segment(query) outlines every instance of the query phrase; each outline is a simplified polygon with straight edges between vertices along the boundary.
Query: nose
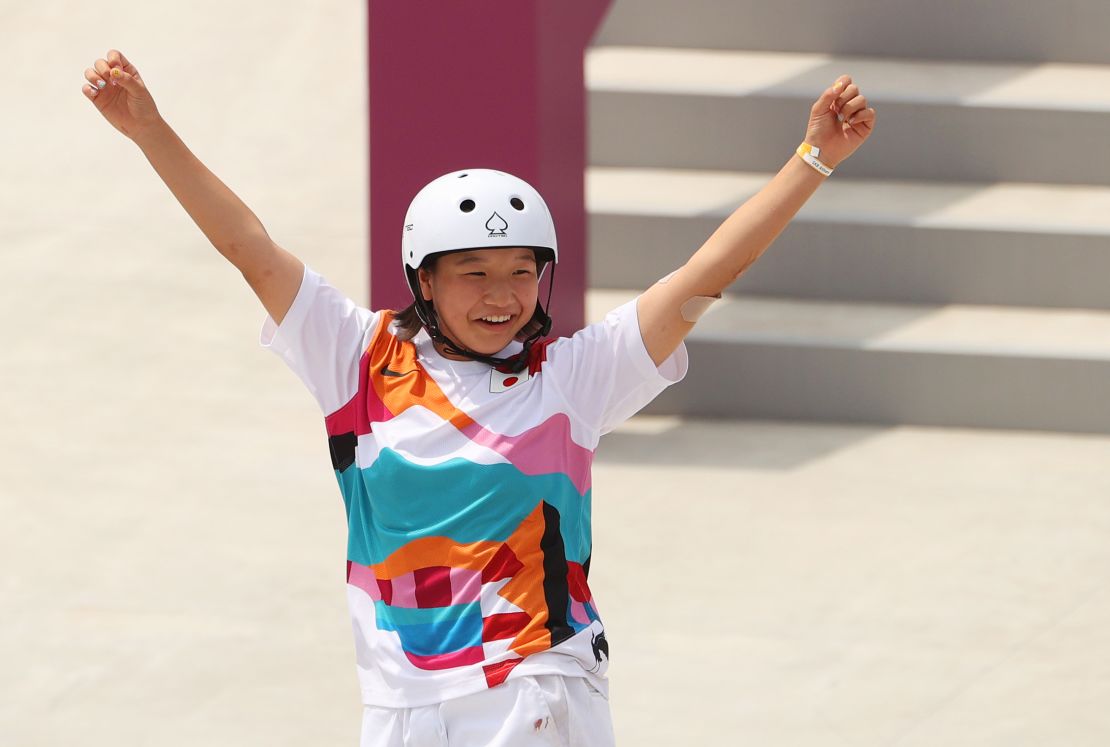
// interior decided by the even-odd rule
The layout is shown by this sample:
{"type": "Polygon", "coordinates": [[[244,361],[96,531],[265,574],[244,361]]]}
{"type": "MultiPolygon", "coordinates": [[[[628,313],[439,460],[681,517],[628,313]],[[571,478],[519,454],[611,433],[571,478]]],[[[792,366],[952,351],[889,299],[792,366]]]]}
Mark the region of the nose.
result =
{"type": "Polygon", "coordinates": [[[506,306],[510,304],[513,294],[511,284],[508,280],[502,279],[493,279],[486,287],[483,301],[492,306],[506,306]]]}

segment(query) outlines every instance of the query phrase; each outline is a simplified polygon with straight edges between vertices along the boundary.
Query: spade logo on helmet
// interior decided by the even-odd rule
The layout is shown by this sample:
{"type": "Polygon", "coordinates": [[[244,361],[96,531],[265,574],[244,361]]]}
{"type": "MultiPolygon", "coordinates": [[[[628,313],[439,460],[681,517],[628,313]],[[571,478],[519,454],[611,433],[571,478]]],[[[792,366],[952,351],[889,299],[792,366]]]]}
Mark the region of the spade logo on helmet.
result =
{"type": "Polygon", "coordinates": [[[507,237],[506,232],[509,226],[505,220],[495,211],[492,216],[487,221],[485,226],[490,232],[488,237],[507,237]]]}

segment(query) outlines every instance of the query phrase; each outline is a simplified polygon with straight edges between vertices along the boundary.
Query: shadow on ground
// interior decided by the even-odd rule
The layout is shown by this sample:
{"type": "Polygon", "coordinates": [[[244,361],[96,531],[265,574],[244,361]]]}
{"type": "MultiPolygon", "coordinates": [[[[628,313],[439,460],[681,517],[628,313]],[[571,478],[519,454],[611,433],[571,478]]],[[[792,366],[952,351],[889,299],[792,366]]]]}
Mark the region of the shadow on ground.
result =
{"type": "Polygon", "coordinates": [[[889,430],[889,427],[764,421],[745,421],[740,428],[733,420],[685,420],[664,416],[644,416],[626,424],[603,438],[597,450],[597,463],[602,464],[644,464],[683,467],[717,467],[769,471],[788,471],[874,438],[889,430]]]}

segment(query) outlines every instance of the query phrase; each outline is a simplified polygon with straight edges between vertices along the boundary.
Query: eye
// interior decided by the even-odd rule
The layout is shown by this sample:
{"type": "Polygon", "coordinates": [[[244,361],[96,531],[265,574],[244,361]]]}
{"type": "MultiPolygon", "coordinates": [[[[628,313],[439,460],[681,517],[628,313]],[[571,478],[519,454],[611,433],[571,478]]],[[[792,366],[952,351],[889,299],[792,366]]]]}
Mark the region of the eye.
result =
{"type": "Polygon", "coordinates": [[[520,211],[524,211],[524,204],[522,200],[518,197],[512,197],[510,200],[510,204],[515,210],[520,211]]]}
{"type": "Polygon", "coordinates": [[[462,212],[466,213],[470,213],[475,209],[476,205],[474,201],[470,199],[465,199],[460,203],[459,207],[462,212]]]}

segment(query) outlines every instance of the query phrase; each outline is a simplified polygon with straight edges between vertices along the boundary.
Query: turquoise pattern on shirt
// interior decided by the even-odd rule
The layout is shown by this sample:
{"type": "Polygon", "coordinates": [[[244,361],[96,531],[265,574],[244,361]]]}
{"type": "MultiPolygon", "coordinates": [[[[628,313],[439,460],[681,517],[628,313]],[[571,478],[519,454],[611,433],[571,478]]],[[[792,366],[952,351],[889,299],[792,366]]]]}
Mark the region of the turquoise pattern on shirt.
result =
{"type": "Polygon", "coordinates": [[[344,498],[348,521],[348,559],[364,565],[378,564],[409,542],[423,537],[446,536],[461,544],[484,541],[504,542],[542,500],[558,509],[567,560],[582,563],[591,555],[591,489],[582,496],[564,473],[526,475],[510,463],[478,464],[458,457],[435,465],[414,464],[392,449],[382,449],[374,463],[363,469],[354,464],[336,476],[344,498]]]}

